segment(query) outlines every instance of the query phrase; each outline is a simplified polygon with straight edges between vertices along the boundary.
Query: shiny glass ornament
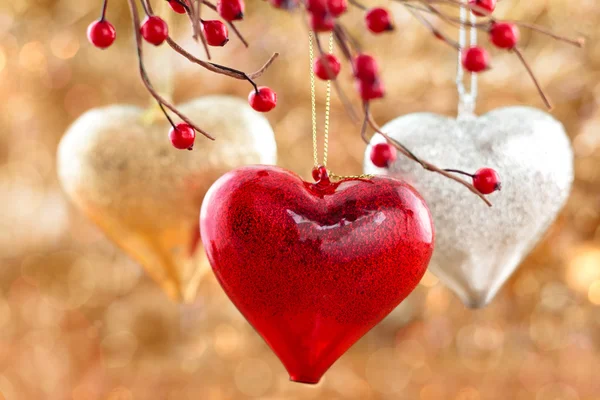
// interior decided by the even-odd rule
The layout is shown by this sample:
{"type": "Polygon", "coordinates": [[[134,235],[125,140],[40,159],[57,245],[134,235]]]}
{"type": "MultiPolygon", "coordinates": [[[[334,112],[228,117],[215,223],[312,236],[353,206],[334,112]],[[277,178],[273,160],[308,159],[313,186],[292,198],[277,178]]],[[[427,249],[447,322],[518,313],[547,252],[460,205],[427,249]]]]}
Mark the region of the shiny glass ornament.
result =
{"type": "Polygon", "coordinates": [[[336,182],[323,179],[317,183],[306,182],[294,173],[277,167],[263,166],[250,166],[237,169],[224,175],[211,187],[203,203],[200,220],[203,244],[217,278],[232,301],[278,356],[288,371],[293,382],[317,383],[326,370],[354,343],[389,313],[414,289],[425,272],[433,249],[434,232],[430,214],[424,201],[412,187],[402,181],[383,177],[368,179],[346,179],[336,182]]]}

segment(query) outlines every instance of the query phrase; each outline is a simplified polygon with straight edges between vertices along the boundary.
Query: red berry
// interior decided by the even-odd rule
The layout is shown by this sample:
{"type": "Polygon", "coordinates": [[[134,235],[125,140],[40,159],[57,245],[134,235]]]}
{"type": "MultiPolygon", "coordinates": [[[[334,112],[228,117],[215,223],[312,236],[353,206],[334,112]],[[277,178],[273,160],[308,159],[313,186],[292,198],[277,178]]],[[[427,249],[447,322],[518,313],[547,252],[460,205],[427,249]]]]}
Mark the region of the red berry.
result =
{"type": "Polygon", "coordinates": [[[169,138],[173,146],[178,149],[192,149],[195,139],[196,133],[193,127],[186,123],[180,123],[173,128],[173,126],[169,132],[169,138]]]}
{"type": "Polygon", "coordinates": [[[357,80],[356,84],[361,98],[364,102],[376,99],[381,98],[385,95],[385,90],[383,85],[380,80],[371,81],[357,80]]]}
{"type": "Polygon", "coordinates": [[[490,168],[480,168],[473,176],[473,184],[476,189],[483,194],[489,194],[501,189],[501,185],[500,178],[496,171],[490,168]]]}
{"type": "Polygon", "coordinates": [[[368,11],[365,16],[365,20],[367,27],[371,32],[376,33],[380,33],[393,30],[394,28],[389,12],[383,8],[373,8],[368,11]]]}
{"type": "Polygon", "coordinates": [[[316,76],[323,80],[335,79],[338,75],[340,71],[341,67],[340,61],[335,55],[331,54],[325,54],[314,61],[313,70],[316,76]]]}
{"type": "Polygon", "coordinates": [[[338,17],[347,11],[348,5],[347,0],[327,0],[327,7],[330,13],[333,17],[338,17]]]}
{"type": "Polygon", "coordinates": [[[515,47],[519,40],[520,36],[519,30],[515,24],[509,23],[502,22],[498,23],[494,23],[491,28],[490,33],[490,40],[496,47],[504,49],[511,49],[515,47]]]}
{"type": "Polygon", "coordinates": [[[361,81],[371,82],[375,81],[378,77],[379,72],[379,68],[376,60],[372,56],[362,53],[354,57],[353,64],[354,71],[354,76],[361,81]]]}
{"type": "Polygon", "coordinates": [[[310,12],[310,25],[313,31],[318,32],[327,32],[332,31],[335,25],[335,20],[332,15],[327,12],[310,12]]]}
{"type": "Polygon", "coordinates": [[[245,5],[243,0],[217,0],[217,10],[220,16],[227,21],[239,20],[243,19],[244,13],[245,5]]]}
{"type": "Polygon", "coordinates": [[[163,43],[168,36],[168,26],[166,22],[161,18],[157,16],[149,16],[144,20],[140,29],[141,34],[144,39],[148,42],[157,46],[163,43]]]}
{"type": "Polygon", "coordinates": [[[277,101],[277,94],[273,90],[268,87],[258,87],[258,93],[254,90],[251,91],[248,97],[248,101],[251,107],[255,110],[261,112],[266,112],[270,111],[275,108],[277,101]]]}
{"type": "Polygon", "coordinates": [[[205,37],[208,44],[212,46],[224,46],[229,40],[228,33],[228,29],[226,25],[222,22],[218,20],[207,20],[202,22],[202,29],[205,37]]]}
{"type": "Polygon", "coordinates": [[[306,9],[312,14],[318,13],[319,14],[323,14],[327,12],[327,4],[326,0],[306,0],[306,9]]]}
{"type": "Polygon", "coordinates": [[[489,68],[489,55],[487,51],[483,48],[476,46],[467,49],[463,51],[462,58],[462,65],[467,71],[476,73],[481,72],[489,68]]]}
{"type": "Polygon", "coordinates": [[[112,45],[116,38],[116,31],[113,25],[109,22],[105,20],[93,21],[88,27],[87,32],[88,40],[95,46],[99,48],[104,49],[112,45]]]}
{"type": "Polygon", "coordinates": [[[173,11],[180,14],[185,14],[186,12],[186,8],[180,3],[185,3],[185,0],[178,0],[180,1],[172,0],[168,0],[168,2],[170,6],[173,11]]]}
{"type": "Polygon", "coordinates": [[[371,148],[370,157],[372,163],[376,166],[380,168],[387,168],[391,163],[395,161],[397,153],[396,148],[387,143],[378,143],[371,148]]]}
{"type": "MultiPolygon", "coordinates": [[[[470,0],[469,3],[472,6],[476,6],[483,10],[488,12],[488,14],[490,14],[495,10],[496,6],[497,0],[470,0]]],[[[472,10],[473,14],[477,16],[487,16],[487,15],[481,12],[476,10],[472,10]]]]}

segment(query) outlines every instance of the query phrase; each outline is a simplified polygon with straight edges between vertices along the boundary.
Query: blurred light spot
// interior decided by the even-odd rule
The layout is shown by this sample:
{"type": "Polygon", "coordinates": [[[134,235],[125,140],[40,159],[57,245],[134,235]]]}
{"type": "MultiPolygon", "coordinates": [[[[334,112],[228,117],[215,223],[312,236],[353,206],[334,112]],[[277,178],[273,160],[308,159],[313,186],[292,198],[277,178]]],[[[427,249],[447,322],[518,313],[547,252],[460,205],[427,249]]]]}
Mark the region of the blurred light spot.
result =
{"type": "Polygon", "coordinates": [[[129,332],[124,331],[107,336],[101,343],[102,352],[104,356],[103,361],[107,368],[120,368],[129,364],[137,348],[137,340],[134,335],[129,332]]]}
{"type": "Polygon", "coordinates": [[[17,398],[14,387],[10,380],[4,376],[0,374],[0,400],[11,400],[15,399],[16,400],[17,398]]]}
{"type": "Polygon", "coordinates": [[[595,280],[589,287],[588,294],[588,298],[590,302],[596,305],[600,305],[600,280],[595,280]]]}
{"type": "Polygon", "coordinates": [[[562,327],[560,321],[554,319],[550,316],[545,315],[541,313],[532,315],[529,330],[531,338],[540,349],[548,351],[548,350],[552,350],[565,346],[566,333],[562,327]]]}
{"type": "Polygon", "coordinates": [[[421,389],[420,394],[420,400],[437,400],[445,398],[445,390],[441,385],[437,384],[428,384],[421,389]]]}
{"type": "Polygon", "coordinates": [[[473,325],[466,326],[459,330],[456,337],[456,346],[462,362],[473,371],[490,370],[498,367],[503,350],[504,333],[498,328],[487,325],[473,325]]]}
{"type": "Polygon", "coordinates": [[[413,368],[418,368],[424,365],[426,356],[424,347],[417,341],[415,340],[405,340],[396,345],[396,353],[404,363],[413,368]]]}
{"type": "Polygon", "coordinates": [[[430,367],[426,364],[425,364],[421,367],[413,370],[411,379],[413,383],[420,384],[424,384],[428,382],[432,377],[432,371],[430,367]]]}
{"type": "Polygon", "coordinates": [[[455,399],[456,400],[480,400],[481,398],[480,394],[478,390],[472,387],[461,388],[455,399]]]}
{"type": "Polygon", "coordinates": [[[23,45],[19,54],[19,63],[22,67],[34,72],[46,71],[47,67],[47,62],[45,54],[45,50],[43,44],[38,41],[33,41],[27,43],[23,45]]]}
{"type": "Polygon", "coordinates": [[[443,348],[447,348],[452,342],[453,336],[453,331],[450,325],[448,318],[439,316],[439,317],[430,319],[425,329],[425,336],[428,342],[428,345],[439,349],[443,348]]]}
{"type": "Polygon", "coordinates": [[[273,381],[273,374],[269,365],[261,359],[254,358],[244,360],[239,363],[235,370],[234,378],[237,388],[243,393],[250,396],[260,396],[266,393],[272,385],[273,381]]]}
{"type": "Polygon", "coordinates": [[[600,280],[600,249],[589,246],[584,246],[579,249],[569,263],[568,266],[566,278],[568,285],[572,288],[580,292],[585,293],[588,291],[590,282],[597,280],[600,280]]]}
{"type": "Polygon", "coordinates": [[[0,72],[6,67],[7,61],[6,53],[2,47],[0,47],[0,72]]]}
{"type": "Polygon", "coordinates": [[[117,387],[110,392],[106,400],[133,400],[134,398],[132,392],[128,389],[124,387],[117,387]]]}
{"type": "Polygon", "coordinates": [[[523,297],[530,296],[536,294],[539,290],[540,286],[538,281],[535,276],[532,272],[526,271],[519,278],[516,282],[514,288],[515,292],[519,297],[523,297]]]}
{"type": "Polygon", "coordinates": [[[48,72],[47,76],[44,82],[47,87],[51,89],[60,89],[65,87],[71,82],[72,78],[72,67],[66,63],[61,65],[51,67],[48,72]]]}
{"type": "Polygon", "coordinates": [[[10,306],[6,300],[2,297],[0,297],[0,330],[1,330],[10,322],[11,318],[11,314],[12,314],[10,306]]]}
{"type": "Polygon", "coordinates": [[[442,314],[447,310],[450,303],[451,295],[450,291],[446,288],[440,285],[435,287],[428,291],[426,299],[426,305],[427,311],[437,314],[442,314]]]}
{"type": "Polygon", "coordinates": [[[97,89],[85,84],[76,84],[66,93],[64,101],[65,108],[69,115],[73,117],[78,116],[89,109],[93,108],[98,102],[97,89]]]}
{"type": "Polygon", "coordinates": [[[537,392],[535,400],[579,400],[580,398],[576,391],[571,387],[567,385],[560,383],[552,383],[546,386],[545,386],[537,392]]]}
{"type": "Polygon", "coordinates": [[[71,58],[75,56],[80,48],[80,44],[77,36],[70,32],[64,31],[54,36],[50,42],[50,47],[53,54],[58,58],[66,60],[71,58]]]}
{"type": "Polygon", "coordinates": [[[410,380],[412,371],[398,356],[394,349],[388,348],[382,348],[373,353],[369,358],[366,365],[365,376],[368,382],[372,388],[382,393],[392,394],[402,392],[405,388],[410,380]]]}
{"type": "Polygon", "coordinates": [[[218,355],[222,357],[226,357],[237,351],[240,343],[240,333],[233,327],[231,325],[221,324],[215,328],[213,337],[214,348],[218,355]]]}
{"type": "Polygon", "coordinates": [[[569,290],[561,283],[557,282],[552,282],[545,285],[544,286],[541,293],[541,300],[540,305],[545,308],[554,311],[558,312],[568,306],[572,301],[569,290]]]}

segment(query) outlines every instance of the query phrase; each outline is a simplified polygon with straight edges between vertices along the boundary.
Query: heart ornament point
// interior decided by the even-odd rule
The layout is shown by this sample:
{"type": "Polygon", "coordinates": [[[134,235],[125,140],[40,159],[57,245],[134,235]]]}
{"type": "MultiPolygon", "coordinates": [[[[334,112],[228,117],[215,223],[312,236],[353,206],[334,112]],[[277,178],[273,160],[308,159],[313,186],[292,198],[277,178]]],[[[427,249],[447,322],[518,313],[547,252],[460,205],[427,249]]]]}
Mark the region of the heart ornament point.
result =
{"type": "Polygon", "coordinates": [[[134,106],[117,105],[91,110],[74,122],[61,141],[58,151],[58,174],[64,190],[76,206],[105,232],[107,236],[144,267],[150,276],[176,301],[189,302],[194,300],[200,279],[209,268],[198,234],[198,213],[204,196],[211,184],[226,172],[241,165],[258,163],[271,164],[276,163],[276,147],[273,132],[267,120],[261,115],[252,110],[244,100],[226,96],[209,96],[192,101],[179,107],[181,111],[217,138],[214,142],[198,135],[193,151],[173,149],[168,137],[169,123],[163,118],[148,119],[147,111],[134,106]]]}
{"type": "Polygon", "coordinates": [[[401,181],[385,177],[375,177],[371,179],[349,179],[325,185],[305,182],[297,175],[281,168],[266,166],[248,166],[231,171],[219,179],[207,193],[201,209],[200,222],[203,243],[216,277],[231,300],[278,356],[286,368],[292,381],[316,384],[328,368],[354,343],[396,307],[416,286],[425,272],[433,249],[434,232],[430,214],[424,201],[412,187],[401,181]]]}
{"type": "Polygon", "coordinates": [[[457,294],[465,305],[476,308],[485,306],[497,293],[523,259],[533,248],[556,217],[568,197],[573,178],[573,155],[568,138],[561,123],[545,112],[527,107],[508,107],[499,109],[479,117],[455,119],[429,113],[411,114],[397,118],[385,125],[382,130],[414,151],[416,155],[443,168],[454,168],[471,172],[483,167],[493,167],[501,176],[502,190],[489,196],[494,205],[490,209],[476,196],[462,186],[440,175],[426,171],[416,163],[399,157],[388,170],[375,167],[369,159],[370,146],[385,140],[381,135],[375,135],[365,153],[364,173],[394,176],[406,180],[418,190],[429,204],[436,227],[436,245],[430,266],[431,271],[446,285],[457,294]]]}

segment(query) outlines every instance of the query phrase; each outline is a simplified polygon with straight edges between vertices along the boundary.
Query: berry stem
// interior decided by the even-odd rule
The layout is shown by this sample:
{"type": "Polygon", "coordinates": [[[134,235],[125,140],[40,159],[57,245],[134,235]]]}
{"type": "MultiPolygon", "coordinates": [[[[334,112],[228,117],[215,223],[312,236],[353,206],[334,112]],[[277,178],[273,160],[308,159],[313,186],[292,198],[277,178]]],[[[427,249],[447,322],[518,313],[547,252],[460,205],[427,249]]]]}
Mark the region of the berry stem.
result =
{"type": "Polygon", "coordinates": [[[135,2],[135,0],[128,0],[129,7],[131,13],[135,38],[139,69],[142,80],[149,93],[154,97],[161,107],[163,106],[167,108],[177,115],[180,118],[206,137],[214,141],[215,138],[197,126],[187,117],[182,113],[173,105],[156,92],[150,81],[144,66],[143,61],[142,38],[139,30],[140,22],[139,16],[135,2]]]}
{"type": "Polygon", "coordinates": [[[365,118],[372,129],[381,135],[402,154],[408,158],[420,164],[426,170],[440,174],[461,184],[482,199],[487,205],[491,207],[492,203],[470,183],[463,179],[454,175],[446,170],[440,168],[426,161],[419,158],[401,143],[385,134],[376,123],[369,110],[368,103],[365,103],[365,118]]]}
{"type": "Polygon", "coordinates": [[[100,20],[98,21],[102,22],[105,21],[106,14],[108,5],[108,0],[103,0],[103,4],[101,14],[100,20]]]}
{"type": "Polygon", "coordinates": [[[467,173],[467,172],[455,169],[444,169],[444,171],[449,172],[456,173],[471,177],[472,178],[475,176],[472,174],[467,173]]]}
{"type": "MultiPolygon", "coordinates": [[[[247,49],[249,46],[249,44],[235,25],[232,21],[227,21],[226,19],[226,24],[230,27],[235,34],[240,40],[244,45],[247,49]]],[[[204,1],[202,3],[214,11],[217,11],[217,6],[212,3],[206,0],[202,0],[204,1]]]]}
{"type": "Polygon", "coordinates": [[[177,129],[175,124],[169,115],[166,111],[163,105],[159,101],[158,105],[164,115],[170,124],[174,129],[177,129]]]}
{"type": "Polygon", "coordinates": [[[367,7],[361,3],[360,3],[356,0],[349,0],[349,3],[358,8],[364,11],[368,10],[368,7],[367,7]]]}

